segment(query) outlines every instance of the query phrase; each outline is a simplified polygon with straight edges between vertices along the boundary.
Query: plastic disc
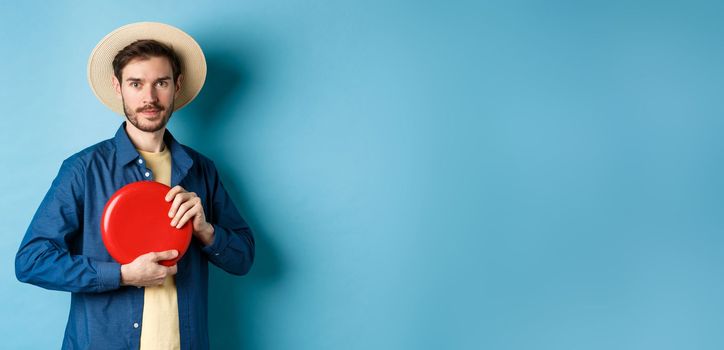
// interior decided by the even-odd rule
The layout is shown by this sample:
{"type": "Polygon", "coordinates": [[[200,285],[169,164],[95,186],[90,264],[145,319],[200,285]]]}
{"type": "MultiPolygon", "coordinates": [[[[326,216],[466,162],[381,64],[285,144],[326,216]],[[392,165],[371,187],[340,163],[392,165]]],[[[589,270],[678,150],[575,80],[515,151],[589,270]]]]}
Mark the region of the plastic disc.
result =
{"type": "Polygon", "coordinates": [[[161,183],[153,181],[139,181],[127,185],[118,190],[108,201],[105,206],[102,217],[101,226],[102,239],[110,255],[121,264],[128,264],[141,255],[151,252],[159,252],[174,249],[179,253],[175,259],[158,262],[166,266],[172,266],[184,255],[190,243],[192,234],[192,224],[191,219],[178,229],[170,224],[172,219],[167,215],[173,202],[165,202],[165,196],[171,188],[161,183]]]}

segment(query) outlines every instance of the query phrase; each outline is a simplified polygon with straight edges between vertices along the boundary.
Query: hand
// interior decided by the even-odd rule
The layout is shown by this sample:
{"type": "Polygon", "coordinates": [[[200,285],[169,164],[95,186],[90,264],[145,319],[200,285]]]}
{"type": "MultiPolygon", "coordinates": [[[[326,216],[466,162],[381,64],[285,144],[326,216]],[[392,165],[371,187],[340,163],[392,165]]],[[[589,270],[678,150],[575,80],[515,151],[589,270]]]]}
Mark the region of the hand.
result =
{"type": "Polygon", "coordinates": [[[130,285],[139,287],[154,286],[162,285],[167,276],[174,275],[177,273],[177,265],[167,267],[159,264],[158,262],[164,260],[169,260],[174,258],[179,255],[175,249],[161,252],[152,252],[139,256],[133,262],[121,266],[121,285],[130,285]]]}
{"type": "Polygon", "coordinates": [[[209,245],[213,242],[214,234],[214,229],[212,225],[206,221],[203,207],[200,198],[193,192],[188,192],[182,187],[177,185],[166,194],[165,200],[168,202],[174,200],[168,215],[172,218],[171,225],[177,228],[181,228],[188,220],[192,219],[193,233],[204,245],[209,245]]]}

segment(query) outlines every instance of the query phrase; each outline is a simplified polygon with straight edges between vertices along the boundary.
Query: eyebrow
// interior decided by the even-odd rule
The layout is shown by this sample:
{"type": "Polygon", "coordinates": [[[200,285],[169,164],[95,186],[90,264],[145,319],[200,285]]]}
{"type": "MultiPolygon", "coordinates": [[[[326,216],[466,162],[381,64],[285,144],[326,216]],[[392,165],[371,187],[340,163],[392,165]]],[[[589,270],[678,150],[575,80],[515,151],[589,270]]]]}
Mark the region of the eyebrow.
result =
{"type": "MultiPolygon", "coordinates": [[[[125,81],[130,82],[138,82],[142,81],[142,79],[129,77],[130,78],[125,79],[125,81]]],[[[169,80],[171,80],[171,77],[169,76],[165,76],[155,80],[155,82],[169,80]]]]}

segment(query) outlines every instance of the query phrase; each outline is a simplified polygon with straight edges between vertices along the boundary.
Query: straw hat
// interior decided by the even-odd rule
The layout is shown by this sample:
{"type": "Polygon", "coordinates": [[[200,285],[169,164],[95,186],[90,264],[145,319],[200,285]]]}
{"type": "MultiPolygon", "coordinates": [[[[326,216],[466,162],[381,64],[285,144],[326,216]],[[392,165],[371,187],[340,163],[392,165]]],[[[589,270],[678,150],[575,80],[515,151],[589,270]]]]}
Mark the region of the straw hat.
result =
{"type": "Polygon", "coordinates": [[[96,45],[89,58],[87,67],[88,79],[91,88],[98,99],[116,113],[124,115],[122,101],[117,98],[112,82],[113,72],[112,62],[117,53],[122,49],[136,40],[145,39],[152,39],[170,46],[176,53],[181,61],[182,73],[184,77],[179,94],[175,101],[175,110],[179,109],[194,99],[200,91],[204,83],[206,75],[206,64],[204,55],[199,45],[191,36],[177,28],[166,24],[154,22],[139,22],[126,25],[116,29],[107,35],[96,45]]]}

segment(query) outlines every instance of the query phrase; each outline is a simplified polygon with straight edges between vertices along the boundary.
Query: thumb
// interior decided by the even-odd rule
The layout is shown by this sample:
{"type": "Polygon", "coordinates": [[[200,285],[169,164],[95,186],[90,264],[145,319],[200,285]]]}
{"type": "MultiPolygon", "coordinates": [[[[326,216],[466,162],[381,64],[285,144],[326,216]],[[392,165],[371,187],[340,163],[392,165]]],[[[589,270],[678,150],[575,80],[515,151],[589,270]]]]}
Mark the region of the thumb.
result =
{"type": "Polygon", "coordinates": [[[179,251],[175,250],[166,250],[168,251],[157,252],[153,260],[154,262],[165,260],[169,260],[177,257],[179,251]]]}

